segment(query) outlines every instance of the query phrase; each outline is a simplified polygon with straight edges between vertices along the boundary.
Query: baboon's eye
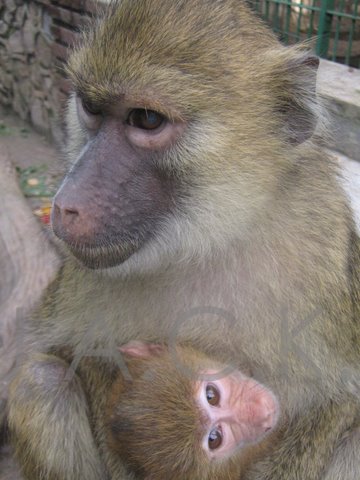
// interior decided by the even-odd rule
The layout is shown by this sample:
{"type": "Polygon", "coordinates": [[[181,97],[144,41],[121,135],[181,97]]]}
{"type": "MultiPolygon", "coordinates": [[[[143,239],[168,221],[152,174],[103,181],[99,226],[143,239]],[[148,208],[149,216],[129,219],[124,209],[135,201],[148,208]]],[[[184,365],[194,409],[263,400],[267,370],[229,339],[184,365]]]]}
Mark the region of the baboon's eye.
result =
{"type": "Polygon", "coordinates": [[[223,439],[223,436],[222,431],[220,427],[214,427],[211,431],[208,438],[208,445],[210,450],[214,450],[220,447],[222,443],[223,439]]]}
{"type": "Polygon", "coordinates": [[[218,406],[220,402],[220,393],[216,386],[212,384],[208,384],[206,387],[206,398],[208,403],[213,406],[218,406]]]}
{"type": "Polygon", "coordinates": [[[92,115],[99,115],[102,113],[100,108],[95,105],[90,101],[82,98],[81,100],[81,104],[84,111],[89,114],[92,115]]]}
{"type": "Polygon", "coordinates": [[[165,123],[165,117],[157,112],[151,110],[141,109],[133,109],[130,113],[126,122],[131,126],[145,130],[153,130],[157,129],[165,123]]]}

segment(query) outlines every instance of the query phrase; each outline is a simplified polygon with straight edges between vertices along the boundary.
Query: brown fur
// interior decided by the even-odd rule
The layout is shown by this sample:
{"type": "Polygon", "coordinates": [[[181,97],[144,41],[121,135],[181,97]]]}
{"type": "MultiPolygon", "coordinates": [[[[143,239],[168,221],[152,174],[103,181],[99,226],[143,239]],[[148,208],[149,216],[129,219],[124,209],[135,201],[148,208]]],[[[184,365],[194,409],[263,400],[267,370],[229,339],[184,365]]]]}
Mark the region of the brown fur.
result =
{"type": "MultiPolygon", "coordinates": [[[[156,342],[175,340],[188,343],[226,363],[249,366],[280,398],[290,424],[270,453],[245,476],[246,480],[319,480],[333,460],[344,433],[357,425],[360,352],[359,325],[359,242],[333,163],[309,138],[322,117],[315,93],[316,61],[301,47],[283,48],[264,24],[239,0],[125,0],[115,3],[108,16],[86,35],[84,44],[70,58],[69,69],[76,91],[96,104],[122,102],[124,94],[136,105],[154,108],[174,119],[186,122],[187,129],[175,145],[157,159],[162,172],[167,172],[182,190],[171,213],[155,226],[147,243],[122,264],[105,273],[86,270],[69,258],[34,320],[30,355],[12,388],[9,417],[15,445],[31,444],[31,450],[16,449],[28,479],[44,477],[48,480],[96,480],[104,467],[111,479],[129,478],[121,462],[107,450],[104,421],[105,399],[113,381],[117,365],[106,357],[119,345],[138,338],[156,342]],[[38,351],[72,361],[62,353],[66,345],[78,360],[74,388],[60,392],[49,369],[46,390],[39,388],[34,371],[47,372],[36,356],[38,351]],[[63,448],[68,434],[75,443],[67,450],[63,448]],[[68,416],[56,417],[56,407],[68,416]],[[94,455],[94,439],[101,456],[94,455]],[[88,353],[98,358],[81,358],[88,353]]],[[[74,96],[68,105],[69,140],[67,146],[70,162],[74,163],[85,145],[91,153],[92,144],[78,121],[74,96]]],[[[346,456],[359,473],[360,461],[354,463],[355,440],[340,450],[342,457],[333,469],[345,480],[354,480],[348,473],[346,456]]],[[[101,206],[101,180],[92,195],[101,206]]],[[[103,250],[107,245],[107,231],[104,227],[103,250]]]]}
{"type": "Polygon", "coordinates": [[[129,384],[122,377],[118,379],[112,391],[108,413],[110,419],[109,426],[115,431],[120,428],[119,434],[110,437],[113,450],[141,476],[147,478],[150,472],[157,472],[158,476],[151,478],[189,478],[189,472],[196,477],[201,466],[197,464],[196,459],[202,457],[202,453],[198,447],[195,456],[194,451],[196,445],[200,446],[200,439],[203,433],[202,426],[194,400],[192,385],[184,375],[173,363],[166,354],[160,358],[145,362],[134,361],[129,364],[132,379],[129,384]],[[175,414],[172,410],[176,411],[176,428],[174,424],[175,414]],[[147,374],[153,374],[151,379],[147,379],[147,374]],[[177,471],[181,471],[182,476],[176,476],[177,471]],[[111,417],[115,419],[111,425],[111,417]]]}

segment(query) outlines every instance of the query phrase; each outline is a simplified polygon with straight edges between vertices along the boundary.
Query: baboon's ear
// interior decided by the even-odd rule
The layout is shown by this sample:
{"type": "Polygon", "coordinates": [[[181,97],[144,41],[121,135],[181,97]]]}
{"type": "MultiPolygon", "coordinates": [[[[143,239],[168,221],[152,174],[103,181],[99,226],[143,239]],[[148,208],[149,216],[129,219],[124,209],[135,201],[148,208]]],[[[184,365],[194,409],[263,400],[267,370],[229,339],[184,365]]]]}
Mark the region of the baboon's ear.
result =
{"type": "Polygon", "coordinates": [[[306,51],[300,47],[290,47],[284,49],[284,62],[281,69],[280,67],[275,74],[281,76],[276,83],[279,89],[277,93],[277,104],[275,107],[280,117],[283,132],[288,142],[294,145],[300,144],[310,138],[313,134],[319,119],[321,109],[318,103],[316,95],[316,77],[319,64],[319,59],[314,55],[306,51]]]}
{"type": "Polygon", "coordinates": [[[153,357],[161,355],[165,350],[165,346],[160,344],[148,343],[140,341],[130,341],[130,342],[119,347],[120,352],[129,357],[142,359],[144,360],[153,357]]]}

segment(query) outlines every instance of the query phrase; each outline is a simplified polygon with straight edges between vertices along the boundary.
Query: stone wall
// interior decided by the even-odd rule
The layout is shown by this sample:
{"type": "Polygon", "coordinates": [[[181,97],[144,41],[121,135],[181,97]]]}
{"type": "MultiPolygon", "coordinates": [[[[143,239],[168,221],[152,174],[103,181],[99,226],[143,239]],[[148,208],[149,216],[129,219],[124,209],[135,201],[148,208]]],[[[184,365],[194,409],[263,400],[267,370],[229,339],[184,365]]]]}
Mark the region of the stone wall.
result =
{"type": "Polygon", "coordinates": [[[69,86],[62,71],[63,63],[68,53],[68,49],[76,40],[78,32],[81,27],[95,11],[96,5],[95,0],[0,0],[0,104],[13,109],[22,119],[31,121],[35,128],[41,132],[53,137],[56,141],[61,141],[62,135],[61,116],[69,90],[69,86]]]}

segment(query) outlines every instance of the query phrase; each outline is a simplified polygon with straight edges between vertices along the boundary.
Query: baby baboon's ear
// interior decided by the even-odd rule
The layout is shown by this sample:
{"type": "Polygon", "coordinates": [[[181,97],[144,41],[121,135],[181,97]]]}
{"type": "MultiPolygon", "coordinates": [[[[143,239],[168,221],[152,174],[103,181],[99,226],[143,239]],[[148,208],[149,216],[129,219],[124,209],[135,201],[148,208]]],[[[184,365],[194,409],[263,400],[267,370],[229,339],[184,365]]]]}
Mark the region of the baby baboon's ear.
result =
{"type": "Polygon", "coordinates": [[[319,59],[301,46],[284,48],[282,56],[277,52],[277,59],[274,59],[274,65],[273,74],[275,78],[275,97],[277,101],[275,108],[278,116],[279,114],[283,132],[288,142],[294,145],[298,145],[309,139],[313,134],[321,114],[321,108],[317,101],[316,90],[316,77],[319,64],[319,59]]]}
{"type": "Polygon", "coordinates": [[[143,341],[131,341],[119,347],[120,352],[129,357],[142,359],[146,359],[157,356],[161,355],[165,351],[165,347],[160,344],[141,342],[143,341]]]}

